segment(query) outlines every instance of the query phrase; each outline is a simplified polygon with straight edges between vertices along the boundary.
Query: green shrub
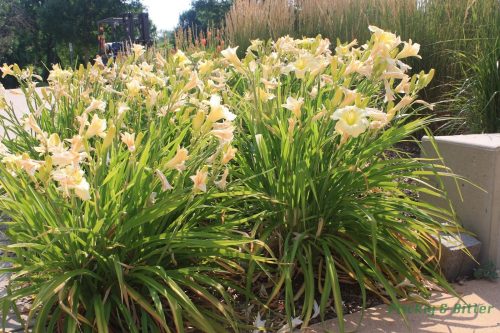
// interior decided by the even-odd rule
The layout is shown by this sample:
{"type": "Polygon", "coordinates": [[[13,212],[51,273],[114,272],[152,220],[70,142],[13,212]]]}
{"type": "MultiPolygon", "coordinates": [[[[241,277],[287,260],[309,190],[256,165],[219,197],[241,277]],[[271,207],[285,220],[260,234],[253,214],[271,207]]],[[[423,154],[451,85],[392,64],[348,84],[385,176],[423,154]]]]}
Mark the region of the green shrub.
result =
{"type": "Polygon", "coordinates": [[[430,295],[425,281],[429,278],[447,289],[452,289],[440,275],[437,266],[435,237],[442,231],[459,228],[455,222],[453,213],[416,200],[419,192],[445,198],[445,192],[428,184],[428,177],[449,172],[432,163],[411,156],[396,147],[399,143],[416,142],[412,135],[425,130],[432,120],[418,116],[418,92],[430,83],[433,72],[407,75],[408,67],[401,61],[418,56],[418,45],[405,42],[401,50],[399,37],[371,26],[372,38],[365,46],[338,44],[334,55],[330,54],[329,42],[319,37],[296,40],[286,36],[269,45],[255,40],[242,61],[237,58],[235,49],[226,50],[223,54],[235,70],[235,86],[231,99],[239,112],[242,129],[239,134],[238,175],[251,190],[264,194],[271,199],[261,201],[263,211],[271,216],[255,226],[257,237],[269,245],[280,261],[268,305],[283,291],[288,319],[299,317],[306,326],[314,312],[316,300],[323,319],[328,301],[333,300],[341,331],[343,327],[341,281],[360,285],[364,307],[368,289],[384,300],[398,305],[400,298],[430,295]],[[301,311],[296,310],[299,303],[301,311]]]}
{"type": "Polygon", "coordinates": [[[242,263],[253,258],[246,249],[254,241],[238,231],[250,212],[240,213],[237,201],[250,198],[250,194],[228,184],[228,166],[235,152],[230,145],[233,127],[228,119],[233,115],[222,105],[213,106],[210,111],[199,88],[204,82],[191,75],[190,62],[179,54],[166,60],[158,53],[155,63],[148,63],[140,46],[134,46],[136,55],[105,67],[98,59],[95,65],[73,71],[54,67],[49,80],[51,85],[36,93],[31,71],[5,65],[2,72],[17,76],[32,107],[28,115],[21,120],[9,106],[3,119],[5,130],[17,135],[4,140],[1,147],[0,184],[3,194],[0,200],[0,210],[12,217],[6,232],[12,244],[2,248],[11,267],[2,270],[11,273],[7,294],[0,299],[4,327],[9,309],[16,309],[15,302],[27,297],[31,304],[28,321],[35,320],[33,332],[184,332],[189,326],[205,332],[238,331],[240,323],[233,309],[233,296],[229,290],[239,290],[236,272],[243,272],[242,263]]]}

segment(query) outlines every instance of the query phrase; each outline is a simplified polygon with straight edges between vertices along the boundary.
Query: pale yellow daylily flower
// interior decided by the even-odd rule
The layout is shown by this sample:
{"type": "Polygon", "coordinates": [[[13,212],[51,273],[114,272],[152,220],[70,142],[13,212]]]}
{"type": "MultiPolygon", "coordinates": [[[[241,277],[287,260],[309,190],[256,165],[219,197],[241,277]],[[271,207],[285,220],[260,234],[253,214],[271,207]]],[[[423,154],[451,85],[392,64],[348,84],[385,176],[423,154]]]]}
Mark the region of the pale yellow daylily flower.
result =
{"type": "Polygon", "coordinates": [[[132,50],[134,54],[135,58],[138,58],[145,53],[145,47],[143,45],[137,44],[133,44],[132,46],[132,50]]]}
{"type": "Polygon", "coordinates": [[[346,106],[335,111],[332,116],[332,120],[337,120],[335,127],[335,129],[339,134],[348,136],[357,137],[361,134],[365,132],[369,125],[369,123],[365,116],[367,115],[366,110],[353,106],[346,106]]]}
{"type": "Polygon", "coordinates": [[[134,78],[126,84],[127,89],[128,93],[127,95],[132,98],[133,97],[137,96],[141,91],[144,88],[138,80],[134,78]]]}
{"type": "Polygon", "coordinates": [[[304,99],[305,98],[301,97],[297,99],[290,96],[290,97],[287,98],[286,104],[282,104],[282,108],[283,107],[291,111],[298,118],[302,117],[301,116],[301,110],[302,106],[304,103],[304,99]]]}
{"type": "Polygon", "coordinates": [[[158,169],[156,169],[155,172],[156,175],[159,179],[162,185],[162,191],[164,192],[168,190],[172,190],[173,188],[173,187],[168,181],[165,175],[158,169]]]}
{"type": "Polygon", "coordinates": [[[97,114],[94,114],[90,124],[87,129],[85,136],[88,138],[95,136],[105,137],[105,131],[107,127],[106,124],[106,120],[104,119],[99,118],[97,114]]]}
{"type": "Polygon", "coordinates": [[[72,165],[67,166],[56,170],[52,172],[52,178],[59,183],[61,189],[66,196],[70,195],[69,191],[74,190],[76,195],[83,200],[90,200],[90,187],[88,183],[84,177],[84,171],[79,168],[72,165]]]}
{"type": "Polygon", "coordinates": [[[233,140],[234,136],[234,126],[230,123],[232,122],[225,122],[223,123],[218,123],[214,124],[212,131],[210,133],[213,135],[218,138],[222,146],[223,145],[229,143],[233,140]]]}
{"type": "Polygon", "coordinates": [[[189,158],[188,151],[186,148],[181,148],[177,150],[176,154],[171,160],[167,162],[165,166],[170,169],[178,169],[176,170],[181,171],[185,170],[185,163],[188,158],[189,158]]]}
{"type": "Polygon", "coordinates": [[[7,65],[5,62],[2,67],[0,69],[2,72],[2,78],[4,78],[8,75],[15,75],[15,72],[12,70],[13,66],[14,65],[7,65]]]}
{"type": "Polygon", "coordinates": [[[420,48],[420,44],[416,43],[411,43],[413,42],[410,38],[408,42],[403,42],[404,46],[402,50],[400,51],[396,57],[396,59],[401,59],[409,57],[416,57],[421,59],[421,55],[418,55],[420,48]]]}
{"type": "Polygon", "coordinates": [[[17,160],[17,165],[31,176],[34,176],[35,172],[41,167],[42,162],[31,159],[27,153],[23,153],[20,159],[17,160]]]}
{"type": "Polygon", "coordinates": [[[224,119],[228,121],[233,121],[236,117],[236,115],[229,111],[229,109],[225,106],[221,104],[222,98],[218,95],[212,95],[210,99],[210,108],[211,110],[208,116],[207,120],[211,122],[216,122],[222,119],[224,119]]]}
{"type": "Polygon", "coordinates": [[[104,111],[106,107],[106,102],[99,100],[97,100],[93,98],[89,106],[85,109],[84,113],[89,113],[96,110],[104,111]]]}
{"type": "Polygon", "coordinates": [[[121,133],[121,141],[125,144],[130,152],[134,152],[136,148],[135,145],[135,133],[131,133],[125,132],[126,133],[121,133]]]}
{"type": "Polygon", "coordinates": [[[214,182],[217,187],[222,190],[226,190],[225,189],[227,186],[227,178],[229,173],[229,169],[227,168],[226,168],[223,173],[220,180],[214,182]]]}
{"type": "Polygon", "coordinates": [[[207,61],[200,61],[198,64],[199,74],[201,75],[210,74],[214,66],[214,62],[210,60],[205,60],[207,61]]]}
{"type": "Polygon", "coordinates": [[[237,52],[238,46],[233,48],[229,47],[221,52],[221,55],[230,63],[236,67],[241,67],[242,65],[241,61],[240,60],[237,55],[237,52]]]}
{"type": "Polygon", "coordinates": [[[190,178],[193,182],[194,183],[193,188],[195,192],[201,191],[205,193],[207,189],[207,185],[208,171],[204,170],[198,170],[196,174],[194,176],[190,176],[190,178]]]}
{"type": "Polygon", "coordinates": [[[190,64],[191,64],[191,62],[185,54],[185,53],[180,50],[176,50],[178,51],[173,55],[174,62],[175,60],[180,66],[184,66],[190,64]]]}

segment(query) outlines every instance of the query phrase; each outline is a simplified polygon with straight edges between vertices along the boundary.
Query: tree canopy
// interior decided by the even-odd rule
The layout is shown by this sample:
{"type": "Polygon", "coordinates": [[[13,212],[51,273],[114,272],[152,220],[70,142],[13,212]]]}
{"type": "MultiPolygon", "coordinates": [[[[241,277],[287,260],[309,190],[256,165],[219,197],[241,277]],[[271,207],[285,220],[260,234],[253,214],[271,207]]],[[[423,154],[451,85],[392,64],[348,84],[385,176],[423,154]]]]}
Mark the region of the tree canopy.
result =
{"type": "Polygon", "coordinates": [[[55,63],[69,64],[69,42],[73,45],[75,61],[85,62],[94,57],[97,51],[97,21],[104,18],[120,15],[125,12],[139,12],[143,10],[143,6],[139,0],[12,0],[8,1],[0,1],[0,52],[0,63],[17,63],[21,66],[34,65],[43,70],[45,66],[49,67],[55,63]]]}
{"type": "Polygon", "coordinates": [[[190,9],[182,13],[179,18],[179,25],[184,28],[191,27],[195,27],[199,29],[206,30],[209,26],[220,27],[224,20],[226,14],[229,10],[232,4],[232,0],[193,0],[190,9]]]}

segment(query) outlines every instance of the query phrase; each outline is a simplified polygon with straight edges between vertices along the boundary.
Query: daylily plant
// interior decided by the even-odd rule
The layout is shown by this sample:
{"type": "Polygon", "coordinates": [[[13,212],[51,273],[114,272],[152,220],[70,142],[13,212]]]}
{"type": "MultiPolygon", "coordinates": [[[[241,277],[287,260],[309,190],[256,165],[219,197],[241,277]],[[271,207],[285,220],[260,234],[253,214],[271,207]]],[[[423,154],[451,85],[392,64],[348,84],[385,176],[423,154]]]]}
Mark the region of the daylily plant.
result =
{"type": "Polygon", "coordinates": [[[404,59],[418,57],[419,43],[403,42],[394,34],[370,25],[371,40],[359,47],[357,41],[332,46],[329,40],[319,37],[296,39],[286,36],[274,41],[253,41],[241,60],[235,46],[214,54],[204,51],[195,52],[147,50],[134,44],[129,53],[105,64],[98,56],[93,64],[69,70],[54,64],[48,79],[48,87],[35,88],[39,78],[31,70],[3,64],[2,75],[15,75],[29,102],[29,113],[20,120],[4,99],[4,90],[0,86],[0,108],[6,108],[1,121],[7,132],[0,149],[0,185],[4,193],[0,201],[0,209],[13,218],[7,230],[13,244],[3,248],[12,263],[9,291],[0,301],[4,316],[24,296],[32,301],[28,320],[35,319],[34,332],[159,332],[183,332],[192,327],[204,332],[238,331],[242,325],[232,305],[243,297],[261,306],[255,320],[255,329],[281,331],[307,326],[311,318],[324,317],[328,305],[333,304],[343,330],[341,282],[359,284],[365,307],[367,289],[396,304],[414,294],[428,295],[427,278],[449,288],[435,269],[436,236],[456,227],[452,213],[414,200],[420,191],[445,198],[443,190],[427,185],[427,177],[441,174],[438,166],[403,155],[395,146],[430,124],[427,117],[411,117],[425,101],[418,100],[418,92],[430,82],[435,72],[412,74],[404,59]],[[275,300],[284,297],[285,326],[272,328],[268,315],[279,316],[275,300]],[[267,288],[268,298],[258,301],[254,295],[267,288]]]}

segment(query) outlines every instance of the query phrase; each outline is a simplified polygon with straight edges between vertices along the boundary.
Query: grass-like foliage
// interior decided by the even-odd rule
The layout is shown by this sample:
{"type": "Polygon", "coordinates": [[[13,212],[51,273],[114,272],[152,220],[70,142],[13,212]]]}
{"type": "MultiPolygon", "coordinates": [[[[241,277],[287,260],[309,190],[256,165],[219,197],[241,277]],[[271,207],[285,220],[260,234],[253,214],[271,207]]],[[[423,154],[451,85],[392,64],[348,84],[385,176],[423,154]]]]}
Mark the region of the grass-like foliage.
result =
{"type": "Polygon", "coordinates": [[[399,37],[372,27],[372,39],[362,47],[355,47],[355,43],[337,45],[335,54],[331,54],[328,41],[320,38],[295,40],[285,36],[269,46],[255,40],[242,61],[233,54],[225,53],[239,79],[234,90],[234,100],[241,115],[242,129],[238,144],[243,148],[238,156],[239,172],[248,187],[269,197],[261,202],[262,209],[271,215],[254,228],[259,238],[270,245],[280,262],[268,305],[283,291],[288,318],[298,317],[307,325],[318,303],[322,317],[330,301],[335,308],[341,328],[343,328],[341,282],[358,283],[365,303],[367,290],[374,292],[387,302],[398,304],[398,299],[429,295],[426,275],[439,284],[449,288],[436,267],[436,236],[456,227],[452,213],[416,200],[421,192],[444,198],[444,192],[426,183],[429,176],[446,174],[447,170],[410,156],[395,146],[406,141],[416,142],[412,135],[419,131],[424,132],[431,120],[417,115],[418,106],[417,93],[429,83],[433,73],[406,74],[409,69],[403,62],[407,57],[418,57],[418,45],[405,42],[402,48],[399,37]],[[301,312],[295,311],[300,304],[301,312]]]}
{"type": "MultiPolygon", "coordinates": [[[[6,108],[0,119],[7,132],[0,150],[0,209],[12,218],[7,232],[12,244],[2,248],[11,266],[2,270],[11,274],[7,293],[0,301],[3,319],[21,298],[31,304],[27,322],[34,320],[34,332],[211,332],[238,331],[242,326],[244,299],[261,310],[254,324],[259,331],[266,330],[260,316],[263,310],[277,316],[275,305],[284,298],[287,320],[293,327],[325,313],[332,303],[343,329],[341,283],[358,283],[365,306],[368,290],[397,307],[401,298],[420,299],[429,295],[429,279],[451,291],[437,269],[437,238],[441,232],[457,229],[452,213],[417,200],[419,193],[445,198],[444,190],[428,185],[428,178],[449,174],[447,168],[415,158],[396,148],[425,130],[431,119],[417,115],[420,107],[429,105],[418,98],[418,93],[432,81],[434,70],[411,75],[407,59],[418,58],[420,45],[370,25],[371,39],[364,45],[338,43],[334,48],[326,38],[281,38],[273,42],[253,41],[242,60],[231,46],[220,53],[205,52],[147,53],[138,44],[132,47],[130,55],[105,64],[98,58],[94,64],[74,70],[52,68],[48,87],[36,90],[32,71],[4,64],[2,74],[16,76],[29,102],[29,113],[20,119],[0,95],[0,107],[6,108]],[[254,294],[269,295],[264,299],[256,299],[254,294]]],[[[271,322],[267,329],[277,330],[271,322]]]]}
{"type": "Polygon", "coordinates": [[[452,101],[450,108],[452,112],[457,118],[454,122],[450,122],[449,126],[458,126],[472,133],[500,133],[500,37],[495,39],[489,39],[482,42],[482,48],[470,50],[463,52],[455,52],[455,55],[462,68],[465,79],[461,82],[454,84],[452,89],[449,95],[452,101]]]}
{"type": "Polygon", "coordinates": [[[190,326],[205,332],[237,331],[239,323],[232,307],[233,297],[227,290],[239,290],[227,275],[243,272],[242,263],[252,258],[246,249],[253,241],[237,231],[243,221],[236,202],[250,195],[228,185],[227,167],[235,153],[230,145],[233,128],[229,119],[233,116],[224,105],[201,105],[204,97],[196,86],[203,82],[190,74],[187,58],[171,57],[167,61],[159,53],[154,63],[148,64],[140,47],[136,46],[136,55],[106,66],[98,60],[94,65],[74,71],[54,68],[49,79],[50,86],[36,93],[30,71],[6,66],[3,70],[17,76],[32,107],[29,114],[20,121],[10,106],[2,120],[11,137],[4,140],[1,151],[3,162],[0,166],[0,183],[3,193],[0,202],[0,210],[12,217],[6,231],[12,244],[3,248],[12,266],[2,271],[11,273],[8,294],[0,300],[4,326],[8,310],[15,309],[15,302],[26,297],[31,303],[27,324],[34,320],[34,332],[182,332],[190,326]],[[201,99],[197,108],[186,102],[188,95],[201,99]]]}

